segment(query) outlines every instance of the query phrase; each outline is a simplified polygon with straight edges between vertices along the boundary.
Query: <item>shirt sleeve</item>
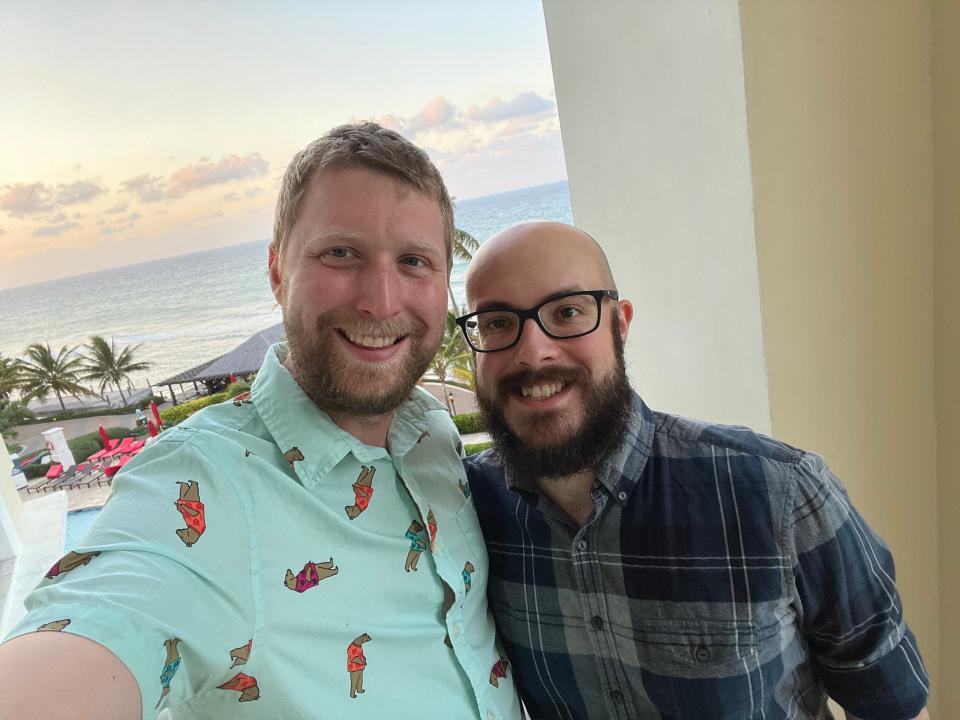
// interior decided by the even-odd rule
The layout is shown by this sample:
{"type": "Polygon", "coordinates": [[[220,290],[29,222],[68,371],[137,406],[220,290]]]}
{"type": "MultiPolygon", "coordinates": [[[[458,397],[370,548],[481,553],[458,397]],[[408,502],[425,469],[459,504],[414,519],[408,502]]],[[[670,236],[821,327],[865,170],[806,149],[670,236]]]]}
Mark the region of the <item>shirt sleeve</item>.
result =
{"type": "Polygon", "coordinates": [[[28,613],[12,632],[10,638],[40,629],[76,633],[107,647],[125,664],[139,683],[144,718],[154,717],[160,707],[172,708],[203,693],[223,693],[216,687],[233,676],[231,650],[242,648],[252,639],[255,616],[250,564],[249,515],[244,499],[207,452],[199,450],[194,441],[206,432],[177,428],[131,461],[115,480],[112,495],[79,548],[70,548],[26,600],[28,613]],[[176,504],[183,494],[187,502],[176,504]]]}
{"type": "Polygon", "coordinates": [[[881,538],[870,528],[851,503],[845,489],[819,456],[807,453],[798,465],[799,478],[792,508],[791,535],[793,546],[793,572],[799,604],[799,621],[818,674],[829,695],[855,716],[880,720],[904,720],[915,717],[927,704],[929,681],[914,637],[905,623],[900,598],[896,588],[893,556],[881,538]]]}

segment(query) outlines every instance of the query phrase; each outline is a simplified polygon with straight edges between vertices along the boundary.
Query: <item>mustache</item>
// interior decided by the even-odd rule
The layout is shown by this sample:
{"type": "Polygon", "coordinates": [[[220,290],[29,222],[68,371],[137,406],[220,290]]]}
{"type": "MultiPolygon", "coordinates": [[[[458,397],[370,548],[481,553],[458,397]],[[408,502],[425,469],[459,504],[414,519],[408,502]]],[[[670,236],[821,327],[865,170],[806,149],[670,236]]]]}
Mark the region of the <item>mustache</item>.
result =
{"type": "Polygon", "coordinates": [[[554,366],[536,370],[522,370],[505,376],[499,379],[496,386],[498,393],[504,395],[517,390],[524,386],[539,385],[555,382],[566,384],[582,383],[588,380],[586,371],[582,368],[554,366]]]}
{"type": "Polygon", "coordinates": [[[317,322],[317,331],[319,332],[330,329],[335,329],[347,334],[397,338],[411,336],[419,337],[425,333],[425,327],[422,322],[416,322],[407,320],[395,319],[384,321],[375,321],[351,319],[341,321],[321,315],[317,322]]]}

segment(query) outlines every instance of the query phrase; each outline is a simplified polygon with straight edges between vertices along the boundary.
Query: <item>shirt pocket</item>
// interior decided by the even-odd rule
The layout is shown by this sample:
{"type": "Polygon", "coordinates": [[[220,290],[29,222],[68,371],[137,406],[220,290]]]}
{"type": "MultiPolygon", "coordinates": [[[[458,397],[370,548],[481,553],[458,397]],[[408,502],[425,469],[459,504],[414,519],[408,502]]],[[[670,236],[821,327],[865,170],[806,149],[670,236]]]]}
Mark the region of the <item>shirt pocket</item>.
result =
{"type": "Polygon", "coordinates": [[[762,717],[763,687],[762,671],[758,658],[758,634],[755,625],[749,622],[702,620],[664,620],[643,621],[635,630],[636,651],[643,675],[643,683],[646,693],[662,713],[680,720],[747,720],[762,717]]]}

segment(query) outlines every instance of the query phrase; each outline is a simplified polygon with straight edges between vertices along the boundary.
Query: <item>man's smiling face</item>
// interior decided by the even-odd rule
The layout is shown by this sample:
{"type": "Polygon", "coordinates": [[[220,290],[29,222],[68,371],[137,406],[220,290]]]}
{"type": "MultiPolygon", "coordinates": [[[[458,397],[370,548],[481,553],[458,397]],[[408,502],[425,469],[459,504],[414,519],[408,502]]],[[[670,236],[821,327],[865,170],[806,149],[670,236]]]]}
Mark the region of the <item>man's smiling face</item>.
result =
{"type": "MultiPolygon", "coordinates": [[[[513,455],[509,463],[545,477],[574,472],[595,461],[605,450],[625,418],[629,404],[629,388],[623,366],[622,346],[633,313],[629,301],[602,300],[599,328],[584,336],[560,340],[548,337],[534,321],[526,320],[518,344],[497,352],[477,353],[477,397],[491,430],[501,450],[513,455]]],[[[490,239],[478,253],[468,275],[467,290],[471,311],[495,307],[527,309],[563,292],[612,289],[613,281],[600,250],[590,238],[574,228],[558,223],[538,222],[513,227],[490,239]]]]}
{"type": "Polygon", "coordinates": [[[324,411],[359,416],[378,416],[392,411],[406,398],[438,349],[443,333],[447,299],[447,269],[442,216],[436,201],[380,172],[364,168],[338,168],[323,170],[311,183],[301,199],[298,215],[281,258],[271,249],[270,276],[274,294],[283,309],[284,323],[290,354],[286,365],[306,392],[324,411]]]}

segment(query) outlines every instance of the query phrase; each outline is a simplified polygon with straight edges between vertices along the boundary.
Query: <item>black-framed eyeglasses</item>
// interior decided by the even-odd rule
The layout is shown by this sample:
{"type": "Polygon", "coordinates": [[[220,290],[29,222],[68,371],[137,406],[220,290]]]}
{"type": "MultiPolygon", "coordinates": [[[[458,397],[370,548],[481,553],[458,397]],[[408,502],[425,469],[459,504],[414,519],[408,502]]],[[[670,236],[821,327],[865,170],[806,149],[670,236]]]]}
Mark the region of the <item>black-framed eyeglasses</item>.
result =
{"type": "Polygon", "coordinates": [[[477,352],[493,352],[508,349],[518,343],[527,319],[533,319],[544,333],[553,339],[570,339],[590,334],[600,326],[602,300],[607,297],[617,301],[618,295],[616,290],[570,291],[550,298],[534,307],[523,310],[506,307],[495,307],[462,316],[456,319],[470,347],[477,352]]]}

